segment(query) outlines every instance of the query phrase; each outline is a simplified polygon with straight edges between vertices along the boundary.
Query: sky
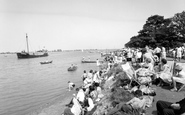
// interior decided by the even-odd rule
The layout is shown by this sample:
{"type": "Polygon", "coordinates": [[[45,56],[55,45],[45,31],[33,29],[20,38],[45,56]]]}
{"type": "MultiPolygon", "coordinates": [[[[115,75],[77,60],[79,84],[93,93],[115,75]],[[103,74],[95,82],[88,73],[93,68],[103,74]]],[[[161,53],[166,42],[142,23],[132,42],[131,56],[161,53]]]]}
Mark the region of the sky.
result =
{"type": "Polygon", "coordinates": [[[64,50],[83,49],[104,49],[123,48],[125,43],[129,42],[130,38],[137,35],[139,30],[141,30],[147,19],[149,17],[153,15],[160,15],[165,17],[163,18],[168,18],[173,17],[175,13],[180,13],[185,10],[185,0],[0,0],[0,52],[18,52],[26,49],[26,33],[28,34],[29,48],[32,52],[44,48],[50,50],[60,49],[64,50]]]}

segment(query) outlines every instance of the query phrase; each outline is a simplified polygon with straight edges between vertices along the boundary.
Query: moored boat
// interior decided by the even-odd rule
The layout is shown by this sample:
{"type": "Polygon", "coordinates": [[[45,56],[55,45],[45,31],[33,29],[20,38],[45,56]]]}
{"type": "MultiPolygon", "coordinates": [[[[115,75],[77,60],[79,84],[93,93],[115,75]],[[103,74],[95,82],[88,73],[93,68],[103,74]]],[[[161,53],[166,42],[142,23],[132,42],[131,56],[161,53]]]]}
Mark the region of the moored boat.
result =
{"type": "Polygon", "coordinates": [[[37,53],[31,53],[33,54],[25,52],[19,52],[21,53],[17,53],[17,55],[18,59],[22,59],[31,58],[44,57],[48,56],[48,53],[47,52],[39,53],[41,52],[37,53]]]}
{"type": "Polygon", "coordinates": [[[27,33],[26,36],[27,48],[27,52],[23,51],[18,53],[17,54],[18,59],[24,59],[31,58],[44,57],[48,56],[48,54],[46,50],[41,50],[37,52],[31,53],[29,51],[28,38],[27,33]]]}
{"type": "Polygon", "coordinates": [[[53,62],[51,61],[42,61],[44,62],[40,62],[40,64],[49,64],[53,62]]]}
{"type": "Polygon", "coordinates": [[[81,63],[96,63],[96,61],[94,61],[82,60],[81,63]]]}
{"type": "Polygon", "coordinates": [[[74,67],[70,67],[69,66],[68,71],[75,71],[77,68],[77,66],[72,66],[74,67]]]}

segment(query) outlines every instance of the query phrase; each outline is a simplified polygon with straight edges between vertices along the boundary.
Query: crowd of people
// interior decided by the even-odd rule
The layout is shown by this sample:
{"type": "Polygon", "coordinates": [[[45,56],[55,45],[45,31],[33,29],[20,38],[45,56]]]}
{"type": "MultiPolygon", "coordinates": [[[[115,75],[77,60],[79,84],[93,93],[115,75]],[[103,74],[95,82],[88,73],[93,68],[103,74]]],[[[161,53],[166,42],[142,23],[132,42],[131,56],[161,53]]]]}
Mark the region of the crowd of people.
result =
{"type": "MultiPolygon", "coordinates": [[[[161,87],[166,84],[172,87],[171,91],[177,91],[177,82],[183,83],[185,80],[185,73],[182,67],[175,62],[177,56],[179,59],[178,53],[174,56],[174,60],[172,63],[168,63],[166,56],[166,50],[163,46],[162,48],[157,47],[153,50],[148,47],[142,49],[133,49],[127,48],[113,52],[110,52],[109,55],[105,55],[104,62],[99,65],[99,70],[90,70],[88,73],[85,69],[82,76],[83,83],[82,86],[76,89],[76,93],[69,104],[67,104],[68,107],[64,111],[64,115],[133,115],[131,114],[140,115],[145,115],[146,109],[152,106],[154,100],[155,92],[155,88],[153,88],[153,84],[161,87]]],[[[157,110],[159,115],[174,115],[181,114],[185,112],[185,98],[181,101],[175,103],[160,101],[157,102],[157,110]]],[[[74,85],[69,81],[70,87],[70,91],[74,85]]]]}
{"type": "MultiPolygon", "coordinates": [[[[82,76],[83,83],[81,87],[76,88],[76,93],[69,104],[67,104],[68,108],[64,110],[64,115],[81,115],[79,114],[87,115],[91,115],[96,109],[96,102],[100,101],[103,96],[101,86],[100,86],[103,79],[101,76],[102,76],[103,72],[101,71],[95,71],[91,70],[88,72],[87,73],[85,69],[82,76]]],[[[69,87],[69,91],[70,91],[75,88],[75,84],[69,81],[68,83],[69,87]]]]}

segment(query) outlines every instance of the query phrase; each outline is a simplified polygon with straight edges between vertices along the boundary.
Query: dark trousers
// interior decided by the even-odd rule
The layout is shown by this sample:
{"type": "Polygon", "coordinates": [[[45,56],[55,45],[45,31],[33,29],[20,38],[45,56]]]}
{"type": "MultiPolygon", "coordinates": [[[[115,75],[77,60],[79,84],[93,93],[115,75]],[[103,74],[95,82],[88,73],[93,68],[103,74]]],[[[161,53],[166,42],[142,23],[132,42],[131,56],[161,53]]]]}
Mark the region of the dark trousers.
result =
{"type": "Polygon", "coordinates": [[[119,113],[119,111],[128,113],[133,111],[133,107],[132,109],[131,105],[128,105],[124,103],[118,103],[120,104],[116,105],[116,107],[110,110],[107,115],[115,115],[118,111],[119,113]]]}
{"type": "Polygon", "coordinates": [[[97,106],[95,106],[92,110],[87,112],[87,113],[84,114],[86,115],[93,115],[93,114],[97,108],[97,106]]]}
{"type": "Polygon", "coordinates": [[[160,53],[156,53],[156,54],[158,57],[160,61],[161,54],[160,53]]]}
{"type": "Polygon", "coordinates": [[[157,109],[158,115],[177,115],[174,109],[172,107],[171,109],[171,104],[172,104],[174,103],[163,101],[157,101],[156,105],[157,109]]]}
{"type": "Polygon", "coordinates": [[[137,60],[137,63],[141,63],[142,61],[141,57],[140,59],[139,57],[137,60]]]}

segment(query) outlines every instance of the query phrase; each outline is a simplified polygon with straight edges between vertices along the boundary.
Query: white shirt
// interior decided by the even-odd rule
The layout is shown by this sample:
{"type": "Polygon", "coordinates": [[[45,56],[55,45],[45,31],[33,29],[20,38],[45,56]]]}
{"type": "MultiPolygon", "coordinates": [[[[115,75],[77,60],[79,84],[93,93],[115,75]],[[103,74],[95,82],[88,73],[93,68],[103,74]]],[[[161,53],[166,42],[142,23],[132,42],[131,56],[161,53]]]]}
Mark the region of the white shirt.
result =
{"type": "Polygon", "coordinates": [[[94,107],[95,106],[92,99],[90,98],[88,98],[88,101],[89,107],[87,107],[87,111],[91,111],[94,107]]]}
{"type": "Polygon", "coordinates": [[[93,81],[99,83],[100,81],[99,77],[98,72],[94,74],[93,81]]]}
{"type": "Polygon", "coordinates": [[[80,115],[81,111],[81,107],[82,108],[77,99],[74,97],[73,100],[74,105],[72,106],[71,111],[74,115],[80,115]]]}
{"type": "Polygon", "coordinates": [[[122,69],[125,71],[130,70],[128,69],[132,69],[131,68],[128,62],[126,62],[126,63],[121,65],[122,69]]]}
{"type": "Polygon", "coordinates": [[[142,52],[138,51],[140,52],[137,52],[136,56],[138,57],[136,58],[141,58],[142,54],[142,52]]]}
{"type": "Polygon", "coordinates": [[[84,102],[85,98],[85,94],[83,90],[84,89],[80,89],[77,94],[76,98],[81,102],[84,102]]]}
{"type": "Polygon", "coordinates": [[[158,47],[156,47],[154,51],[156,53],[160,53],[161,51],[162,50],[158,47]]]}
{"type": "Polygon", "coordinates": [[[69,85],[69,87],[73,87],[73,85],[76,85],[74,83],[70,82],[69,85]]]}
{"type": "Polygon", "coordinates": [[[135,97],[128,102],[127,103],[127,104],[131,104],[134,109],[141,108],[144,106],[144,101],[146,100],[142,99],[142,100],[136,97],[135,97]]]}
{"type": "Polygon", "coordinates": [[[88,73],[88,78],[92,79],[93,78],[93,74],[92,73],[88,73]]]}
{"type": "Polygon", "coordinates": [[[88,74],[87,76],[87,73],[83,73],[82,78],[87,78],[88,74]]]}
{"type": "Polygon", "coordinates": [[[148,63],[148,68],[150,71],[154,71],[154,67],[152,63],[148,63]]]}
{"type": "Polygon", "coordinates": [[[92,79],[88,78],[87,77],[84,81],[84,85],[91,84],[93,82],[92,79]]]}

